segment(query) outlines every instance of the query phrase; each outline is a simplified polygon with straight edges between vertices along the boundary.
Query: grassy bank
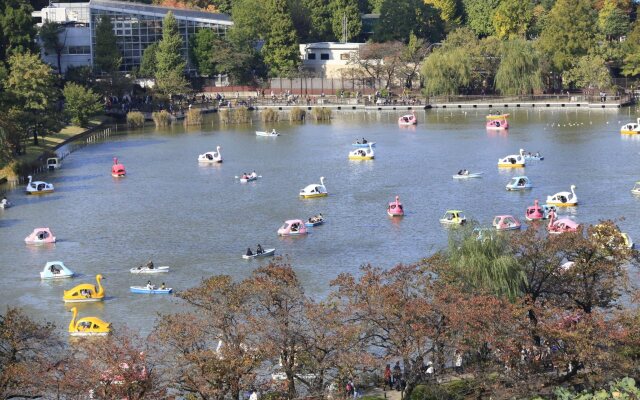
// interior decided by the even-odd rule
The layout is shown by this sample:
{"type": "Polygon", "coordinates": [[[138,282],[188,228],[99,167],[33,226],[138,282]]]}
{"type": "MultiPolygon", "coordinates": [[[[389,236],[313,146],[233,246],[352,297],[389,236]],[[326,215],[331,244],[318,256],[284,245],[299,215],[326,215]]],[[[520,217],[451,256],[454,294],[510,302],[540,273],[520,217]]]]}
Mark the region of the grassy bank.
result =
{"type": "Polygon", "coordinates": [[[39,164],[38,158],[45,154],[53,152],[58,147],[67,141],[78,135],[83,133],[89,129],[97,127],[107,120],[107,116],[98,116],[90,120],[88,127],[81,127],[69,125],[57,133],[38,138],[38,145],[34,145],[32,139],[29,139],[25,154],[19,156],[15,159],[11,161],[0,170],[0,182],[3,182],[5,179],[12,180],[16,179],[15,168],[19,163],[24,165],[39,164]]]}

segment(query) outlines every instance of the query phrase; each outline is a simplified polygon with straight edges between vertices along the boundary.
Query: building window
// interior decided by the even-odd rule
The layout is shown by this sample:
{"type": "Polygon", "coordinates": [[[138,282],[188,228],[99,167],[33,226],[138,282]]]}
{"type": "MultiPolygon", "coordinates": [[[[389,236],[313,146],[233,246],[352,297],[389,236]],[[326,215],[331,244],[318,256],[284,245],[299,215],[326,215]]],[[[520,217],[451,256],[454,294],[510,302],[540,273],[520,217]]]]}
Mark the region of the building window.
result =
{"type": "Polygon", "coordinates": [[[85,55],[90,54],[90,46],[69,46],[68,49],[68,54],[75,55],[82,54],[80,55],[85,55]]]}
{"type": "Polygon", "coordinates": [[[330,58],[330,54],[328,53],[321,53],[320,58],[322,60],[329,60],[330,58]]]}
{"type": "Polygon", "coordinates": [[[340,60],[350,60],[350,54],[348,53],[344,53],[340,54],[340,60]]]}
{"type": "Polygon", "coordinates": [[[309,53],[308,56],[308,60],[315,60],[316,58],[316,54],[314,53],[309,53]]]}

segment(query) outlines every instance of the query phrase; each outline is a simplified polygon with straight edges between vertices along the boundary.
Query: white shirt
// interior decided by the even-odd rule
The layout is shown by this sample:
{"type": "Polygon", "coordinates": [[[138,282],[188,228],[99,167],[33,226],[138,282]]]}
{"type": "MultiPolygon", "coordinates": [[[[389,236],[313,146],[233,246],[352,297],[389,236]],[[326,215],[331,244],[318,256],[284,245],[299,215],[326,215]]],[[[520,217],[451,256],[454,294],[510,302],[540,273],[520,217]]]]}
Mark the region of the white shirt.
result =
{"type": "Polygon", "coordinates": [[[253,391],[249,398],[249,400],[258,400],[258,396],[256,391],[253,391]]]}

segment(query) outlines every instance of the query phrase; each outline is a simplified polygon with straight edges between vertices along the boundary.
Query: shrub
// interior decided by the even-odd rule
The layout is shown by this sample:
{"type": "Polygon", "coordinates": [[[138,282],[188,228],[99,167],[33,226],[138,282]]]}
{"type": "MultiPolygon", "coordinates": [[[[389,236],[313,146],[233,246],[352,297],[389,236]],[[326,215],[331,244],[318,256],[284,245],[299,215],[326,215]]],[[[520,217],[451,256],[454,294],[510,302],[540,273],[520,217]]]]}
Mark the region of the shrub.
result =
{"type": "Polygon", "coordinates": [[[173,117],[165,110],[164,110],[157,112],[153,112],[152,117],[155,123],[156,127],[159,127],[168,126],[172,123],[173,117]]]}
{"type": "Polygon", "coordinates": [[[145,118],[143,113],[138,111],[132,111],[127,113],[126,119],[127,121],[127,125],[132,128],[136,128],[143,127],[145,122],[145,118]]]}
{"type": "Polygon", "coordinates": [[[411,392],[410,400],[464,400],[469,394],[473,393],[476,383],[472,380],[457,379],[446,383],[438,384],[434,382],[428,385],[419,385],[411,392]]]}
{"type": "Polygon", "coordinates": [[[193,108],[193,109],[188,110],[185,117],[184,124],[188,126],[189,125],[201,125],[203,117],[202,116],[201,110],[193,108]]]}
{"type": "Polygon", "coordinates": [[[251,120],[251,115],[247,107],[240,107],[233,109],[221,109],[219,112],[219,116],[221,124],[244,123],[249,123],[251,120]]]}
{"type": "Polygon", "coordinates": [[[290,111],[289,118],[291,122],[299,122],[304,121],[304,120],[306,116],[306,112],[304,109],[297,107],[293,107],[290,111]]]}
{"type": "Polygon", "coordinates": [[[277,111],[272,108],[267,108],[261,113],[262,121],[265,122],[277,122],[279,119],[279,115],[278,111],[277,111]]]}
{"type": "Polygon", "coordinates": [[[323,107],[319,108],[317,107],[312,110],[311,114],[315,121],[321,121],[330,120],[331,118],[331,109],[330,109],[323,107]]]}

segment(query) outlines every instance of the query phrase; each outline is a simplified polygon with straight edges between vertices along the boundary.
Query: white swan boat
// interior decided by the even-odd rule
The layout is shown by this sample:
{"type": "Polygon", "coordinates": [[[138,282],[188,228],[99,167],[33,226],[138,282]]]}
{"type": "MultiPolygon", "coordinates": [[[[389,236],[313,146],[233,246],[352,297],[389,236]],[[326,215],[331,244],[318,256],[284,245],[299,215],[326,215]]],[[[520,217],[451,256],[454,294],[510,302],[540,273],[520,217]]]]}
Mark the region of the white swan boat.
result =
{"type": "Polygon", "coordinates": [[[498,160],[498,167],[507,168],[524,168],[526,163],[525,159],[522,155],[518,154],[519,155],[509,155],[505,157],[498,160]]]}
{"type": "Polygon", "coordinates": [[[28,178],[28,183],[25,190],[26,194],[33,195],[51,193],[55,190],[53,184],[41,181],[33,181],[31,174],[28,178]]]}
{"type": "Polygon", "coordinates": [[[217,146],[215,152],[207,152],[198,156],[198,162],[201,163],[221,163],[223,160],[221,154],[221,147],[217,146]]]}
{"type": "Polygon", "coordinates": [[[153,274],[164,273],[169,272],[170,267],[168,266],[162,266],[151,268],[149,268],[145,266],[140,266],[135,268],[131,268],[130,271],[133,274],[153,274]]]}
{"type": "Polygon", "coordinates": [[[370,144],[369,144],[367,148],[360,148],[350,151],[348,157],[351,160],[371,160],[375,158],[375,153],[372,147],[374,145],[370,144]]]}
{"type": "Polygon", "coordinates": [[[266,249],[261,253],[255,253],[251,255],[243,254],[242,257],[244,259],[250,259],[266,257],[273,256],[275,252],[275,248],[270,248],[272,249],[266,249]]]}
{"type": "Polygon", "coordinates": [[[640,195],[640,181],[639,181],[635,183],[633,188],[631,190],[632,193],[636,195],[640,195]]]}
{"type": "Polygon", "coordinates": [[[255,132],[257,136],[266,137],[276,137],[280,135],[274,128],[271,132],[263,131],[257,131],[255,132]]]}
{"type": "Polygon", "coordinates": [[[308,185],[300,191],[299,196],[303,198],[311,198],[328,196],[327,190],[324,184],[324,177],[320,177],[320,184],[312,184],[308,185]]]}
{"type": "Polygon", "coordinates": [[[546,204],[551,205],[568,207],[577,206],[578,204],[578,199],[575,193],[575,185],[571,185],[570,192],[565,191],[556,193],[556,194],[547,197],[546,204]]]}
{"type": "Polygon", "coordinates": [[[627,135],[631,135],[640,134],[640,119],[639,117],[635,123],[634,122],[628,123],[621,127],[620,132],[622,134],[627,135]]]}

